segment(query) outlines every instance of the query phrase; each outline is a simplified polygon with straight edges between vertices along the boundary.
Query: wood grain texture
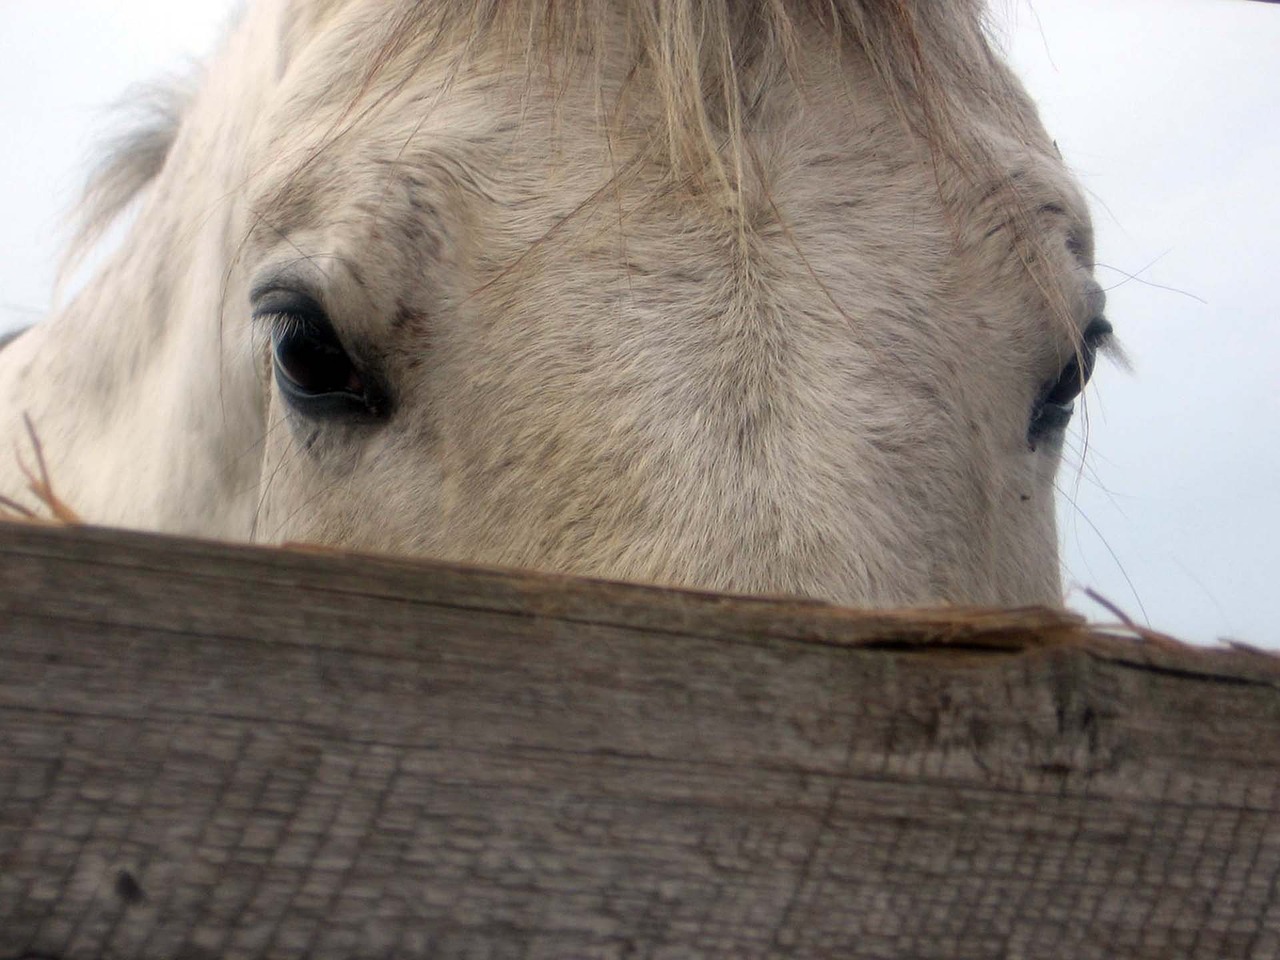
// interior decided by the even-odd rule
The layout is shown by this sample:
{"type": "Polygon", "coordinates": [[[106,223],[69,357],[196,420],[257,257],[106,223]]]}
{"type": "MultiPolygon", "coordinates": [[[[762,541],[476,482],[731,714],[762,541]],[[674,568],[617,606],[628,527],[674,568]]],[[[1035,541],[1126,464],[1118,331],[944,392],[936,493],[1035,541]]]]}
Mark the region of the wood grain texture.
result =
{"type": "Polygon", "coordinates": [[[1206,958],[1280,958],[1280,661],[1245,650],[1205,651],[1090,632],[1077,619],[1051,611],[859,613],[803,601],[748,599],[417,562],[235,547],[107,531],[0,526],[0,958],[695,958],[1206,958]]]}

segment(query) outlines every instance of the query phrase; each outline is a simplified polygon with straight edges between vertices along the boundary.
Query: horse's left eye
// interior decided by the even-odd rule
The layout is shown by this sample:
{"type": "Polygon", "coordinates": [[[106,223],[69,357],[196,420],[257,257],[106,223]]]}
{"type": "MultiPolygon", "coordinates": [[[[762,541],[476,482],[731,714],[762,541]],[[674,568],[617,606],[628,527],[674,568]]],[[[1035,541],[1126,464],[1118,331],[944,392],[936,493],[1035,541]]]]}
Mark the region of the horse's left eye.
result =
{"type": "Polygon", "coordinates": [[[1080,348],[1063,367],[1056,381],[1045,384],[1033,410],[1027,439],[1031,449],[1035,449],[1041,439],[1054,432],[1064,429],[1074,413],[1074,401],[1082,392],[1092,375],[1099,347],[1112,333],[1111,323],[1100,317],[1094,320],[1085,331],[1080,348]]]}
{"type": "Polygon", "coordinates": [[[323,311],[309,298],[286,294],[283,298],[277,292],[258,303],[256,317],[270,321],[275,379],[283,397],[297,412],[316,419],[366,420],[380,418],[386,412],[382,394],[367,375],[361,372],[344,347],[323,311]]]}
{"type": "Polygon", "coordinates": [[[309,321],[289,318],[273,336],[273,345],[275,368],[284,388],[292,394],[314,397],[323,395],[344,393],[359,397],[364,391],[364,383],[351,360],[330,330],[319,328],[309,321]]]}

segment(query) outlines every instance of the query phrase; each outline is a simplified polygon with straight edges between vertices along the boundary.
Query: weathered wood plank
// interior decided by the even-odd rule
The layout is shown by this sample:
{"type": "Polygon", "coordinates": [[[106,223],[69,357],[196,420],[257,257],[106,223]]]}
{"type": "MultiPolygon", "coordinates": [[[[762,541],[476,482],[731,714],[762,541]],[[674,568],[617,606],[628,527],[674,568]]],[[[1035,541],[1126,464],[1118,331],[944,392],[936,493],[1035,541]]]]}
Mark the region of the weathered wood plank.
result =
{"type": "Polygon", "coordinates": [[[1280,661],[1245,651],[1201,651],[1092,633],[1072,618],[1048,611],[859,614],[802,601],[745,599],[425,563],[234,547],[113,532],[0,526],[0,957],[480,957],[1280,958],[1280,661]]]}

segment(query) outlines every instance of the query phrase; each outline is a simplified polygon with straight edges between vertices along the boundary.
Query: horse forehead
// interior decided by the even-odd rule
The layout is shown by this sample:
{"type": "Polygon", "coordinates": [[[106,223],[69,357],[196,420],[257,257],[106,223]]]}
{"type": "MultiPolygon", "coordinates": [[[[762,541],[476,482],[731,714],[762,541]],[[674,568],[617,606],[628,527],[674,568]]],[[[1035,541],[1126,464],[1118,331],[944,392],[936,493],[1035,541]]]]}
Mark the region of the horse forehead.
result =
{"type": "MultiPolygon", "coordinates": [[[[457,188],[548,215],[573,212],[573,199],[592,195],[609,177],[610,163],[618,162],[600,119],[595,89],[558,87],[554,96],[538,97],[533,73],[519,64],[485,61],[458,72],[455,64],[418,63],[411,80],[390,91],[360,91],[356,69],[347,81],[327,84],[332,54],[352,27],[345,16],[332,17],[282,91],[269,127],[278,131],[264,147],[264,174],[252,189],[253,246],[261,249],[309,230],[360,235],[373,224],[392,235],[421,237],[424,228],[438,226],[443,241],[457,188]]],[[[925,208],[943,184],[923,169],[929,153],[905,133],[886,96],[870,82],[850,98],[847,71],[836,77],[819,68],[795,100],[804,110],[776,110],[761,139],[773,143],[752,154],[766,180],[788,170],[789,189],[765,197],[764,221],[778,214],[775,199],[790,213],[835,216],[829,199],[853,198],[882,214],[873,226],[904,249],[915,235],[889,222],[886,205],[866,202],[873,193],[920,199],[925,208]]],[[[999,215],[1009,191],[1030,208],[1059,214],[1073,233],[1088,234],[1088,214],[1077,187],[1046,135],[1031,141],[1000,127],[999,111],[973,118],[992,155],[990,189],[967,177],[952,208],[965,211],[959,232],[982,237],[999,215]]],[[[780,103],[788,98],[789,82],[773,86],[770,97],[780,103]]],[[[365,3],[335,1],[323,6],[330,13],[365,3]]],[[[633,233],[638,224],[629,216],[626,228],[633,233]]],[[[851,234],[866,226],[853,220],[851,234]]]]}
{"type": "Polygon", "coordinates": [[[457,188],[473,188],[492,173],[480,169],[473,154],[492,136],[494,128],[513,121],[486,93],[490,84],[455,90],[428,109],[415,102],[412,89],[356,123],[350,121],[340,103],[308,117],[305,97],[286,98],[276,110],[272,127],[285,131],[274,135],[257,150],[263,160],[249,186],[250,207],[256,215],[250,233],[254,245],[273,244],[304,230],[377,223],[384,227],[408,228],[439,212],[447,193],[457,188]]]}

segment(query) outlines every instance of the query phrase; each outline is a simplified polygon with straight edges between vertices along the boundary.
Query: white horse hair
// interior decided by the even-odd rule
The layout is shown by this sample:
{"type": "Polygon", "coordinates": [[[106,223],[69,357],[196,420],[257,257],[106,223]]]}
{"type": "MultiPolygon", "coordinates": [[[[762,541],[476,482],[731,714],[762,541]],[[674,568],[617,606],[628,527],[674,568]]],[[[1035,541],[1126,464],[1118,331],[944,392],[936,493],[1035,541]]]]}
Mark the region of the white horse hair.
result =
{"type": "MultiPolygon", "coordinates": [[[[0,351],[0,431],[24,443],[23,413],[35,424],[57,492],[89,521],[223,538],[298,541],[735,591],[805,594],[857,605],[1060,603],[1053,492],[1063,430],[1097,348],[1107,337],[1086,208],[1027,96],[989,47],[975,0],[254,0],[192,88],[158,100],[157,120],[122,145],[90,184],[85,245],[137,200],[129,236],[72,304],[0,351]]],[[[0,458],[0,493],[21,498],[26,484],[15,458],[0,458]]]]}

